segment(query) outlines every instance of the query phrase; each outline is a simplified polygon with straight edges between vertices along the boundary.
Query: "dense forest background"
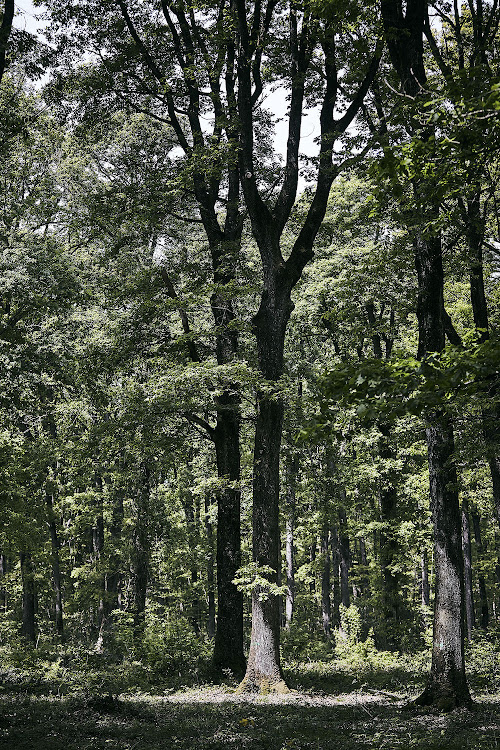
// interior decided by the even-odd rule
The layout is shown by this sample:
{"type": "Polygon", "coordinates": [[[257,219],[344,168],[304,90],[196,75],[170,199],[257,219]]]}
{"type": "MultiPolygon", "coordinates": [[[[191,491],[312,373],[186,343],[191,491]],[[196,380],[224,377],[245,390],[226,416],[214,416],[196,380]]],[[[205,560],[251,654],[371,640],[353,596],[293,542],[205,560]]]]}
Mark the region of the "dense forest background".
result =
{"type": "Polygon", "coordinates": [[[380,4],[353,2],[262,3],[46,2],[40,9],[47,21],[42,38],[15,27],[13,2],[5,0],[0,31],[0,467],[0,659],[4,676],[22,670],[63,680],[82,669],[126,673],[131,684],[214,679],[241,681],[239,690],[286,693],[290,664],[347,662],[363,667],[413,659],[427,677],[419,702],[446,710],[471,703],[465,664],[482,664],[493,691],[500,686],[500,436],[499,431],[500,209],[498,148],[500,143],[499,6],[497,0],[462,3],[384,0],[380,4]],[[300,138],[315,123],[314,155],[301,154],[300,138]],[[274,137],[278,119],[287,125],[286,145],[274,137]]]}

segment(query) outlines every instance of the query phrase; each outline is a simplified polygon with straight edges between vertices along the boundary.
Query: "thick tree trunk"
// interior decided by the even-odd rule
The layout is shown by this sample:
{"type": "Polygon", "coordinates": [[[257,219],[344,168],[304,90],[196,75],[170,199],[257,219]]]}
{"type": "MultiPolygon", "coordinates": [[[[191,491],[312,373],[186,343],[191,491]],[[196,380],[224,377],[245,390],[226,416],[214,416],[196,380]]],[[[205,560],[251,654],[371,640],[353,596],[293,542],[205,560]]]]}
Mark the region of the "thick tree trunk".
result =
{"type": "Polygon", "coordinates": [[[472,561],[470,532],[469,509],[467,500],[465,498],[462,503],[462,545],[464,561],[464,582],[465,604],[467,635],[468,640],[470,641],[475,623],[475,615],[473,595],[472,561]]]}
{"type": "MultiPolygon", "coordinates": [[[[489,611],[485,577],[483,573],[479,572],[478,577],[478,585],[480,601],[481,621],[481,628],[487,630],[489,623],[489,611]]],[[[485,552],[482,540],[480,518],[479,513],[474,509],[471,514],[478,557],[478,569],[481,571],[481,563],[484,558],[484,554],[485,552]]]]}
{"type": "Polygon", "coordinates": [[[56,630],[61,641],[64,637],[63,610],[62,585],[59,552],[60,547],[53,507],[53,496],[47,493],[46,498],[46,502],[51,543],[51,554],[52,572],[54,591],[55,617],[56,630]]]}
{"type": "Polygon", "coordinates": [[[424,692],[416,701],[420,705],[435,705],[445,710],[470,703],[470,695],[465,674],[464,645],[464,577],[461,541],[461,520],[458,499],[456,470],[453,461],[454,444],[452,427],[448,417],[443,413],[436,413],[426,429],[428,449],[432,512],[434,524],[435,558],[435,588],[432,663],[430,677],[424,692]]]}
{"type": "MultiPolygon", "coordinates": [[[[279,458],[284,407],[282,401],[273,399],[259,392],[255,440],[253,494],[253,560],[259,567],[264,566],[263,576],[273,584],[278,584],[278,570],[280,566],[279,500],[279,458]]],[[[280,692],[287,690],[282,675],[279,650],[280,632],[279,597],[260,585],[252,593],[252,627],[250,648],[245,677],[240,687],[242,691],[280,692]]]]}
{"type": "Polygon", "coordinates": [[[31,555],[28,551],[20,553],[20,559],[22,582],[22,623],[21,632],[24,638],[31,643],[35,645],[36,639],[36,628],[35,617],[36,603],[34,573],[31,555]]]}
{"type": "Polygon", "coordinates": [[[239,678],[245,673],[245,659],[243,651],[243,596],[233,583],[237,570],[241,567],[240,490],[239,400],[234,396],[227,394],[219,398],[215,436],[218,475],[227,485],[217,494],[218,510],[217,535],[217,583],[218,603],[217,626],[214,649],[213,666],[218,673],[228,669],[239,678]]]}

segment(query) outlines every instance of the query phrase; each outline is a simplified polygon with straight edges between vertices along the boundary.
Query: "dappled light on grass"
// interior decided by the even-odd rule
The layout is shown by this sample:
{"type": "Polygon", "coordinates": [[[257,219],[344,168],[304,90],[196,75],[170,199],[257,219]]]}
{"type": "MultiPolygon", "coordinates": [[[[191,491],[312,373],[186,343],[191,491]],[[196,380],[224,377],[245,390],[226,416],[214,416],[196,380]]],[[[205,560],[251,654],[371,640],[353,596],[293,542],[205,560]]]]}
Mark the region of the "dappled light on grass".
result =
{"type": "Polygon", "coordinates": [[[0,748],[22,750],[166,750],[173,747],[182,750],[214,750],[228,747],[257,750],[356,750],[366,748],[415,748],[423,750],[494,750],[500,736],[500,691],[492,684],[476,696],[474,711],[457,710],[445,715],[434,709],[409,707],[408,699],[420,689],[425,672],[420,661],[381,653],[378,665],[371,660],[299,663],[287,668],[287,678],[292,690],[288,695],[235,695],[236,684],[210,685],[187,685],[182,688],[163,686],[149,692],[137,692],[130,685],[108,682],[100,693],[97,685],[73,684],[67,694],[58,689],[57,681],[23,683],[20,671],[13,683],[4,672],[3,688],[0,692],[0,748]]]}

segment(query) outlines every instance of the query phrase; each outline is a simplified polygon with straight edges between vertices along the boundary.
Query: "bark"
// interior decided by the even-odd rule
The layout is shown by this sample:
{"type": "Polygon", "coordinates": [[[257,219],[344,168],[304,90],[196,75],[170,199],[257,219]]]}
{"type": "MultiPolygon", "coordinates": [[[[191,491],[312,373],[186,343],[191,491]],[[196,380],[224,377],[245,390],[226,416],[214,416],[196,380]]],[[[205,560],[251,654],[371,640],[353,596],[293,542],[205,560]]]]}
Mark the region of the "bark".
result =
{"type": "MultiPolygon", "coordinates": [[[[478,578],[478,584],[480,604],[481,619],[480,620],[482,629],[487,629],[489,624],[489,614],[488,601],[485,577],[483,573],[479,571],[478,578]]],[[[473,509],[471,515],[473,525],[474,535],[478,556],[478,568],[481,569],[481,563],[484,558],[485,552],[484,546],[482,540],[480,517],[476,509],[473,509]]]]}
{"type": "Polygon", "coordinates": [[[341,604],[347,608],[350,606],[350,597],[349,574],[351,556],[350,551],[349,538],[347,528],[347,520],[345,510],[341,507],[338,514],[339,518],[339,546],[340,568],[340,582],[341,604]]]}
{"type": "Polygon", "coordinates": [[[7,610],[8,599],[7,596],[7,590],[2,580],[1,579],[7,574],[8,570],[7,557],[2,553],[0,553],[0,606],[2,607],[4,614],[7,610]]]}
{"type": "Polygon", "coordinates": [[[237,571],[241,566],[241,544],[240,513],[241,495],[240,486],[239,401],[234,395],[224,394],[219,400],[215,441],[218,472],[219,478],[227,484],[217,495],[218,512],[217,531],[217,586],[218,602],[217,625],[214,648],[213,663],[215,670],[220,673],[225,669],[229,669],[234,675],[241,677],[245,670],[245,659],[243,651],[243,595],[233,583],[237,571]]]}
{"type": "Polygon", "coordinates": [[[36,600],[34,574],[31,553],[27,551],[20,553],[20,559],[22,582],[22,623],[21,632],[24,638],[34,645],[36,641],[36,624],[35,620],[36,600]]]}
{"type": "Polygon", "coordinates": [[[340,627],[340,566],[339,541],[337,528],[333,527],[331,531],[332,564],[332,570],[333,584],[332,588],[333,598],[333,611],[332,615],[333,625],[336,629],[340,627]]]}
{"type": "Polygon", "coordinates": [[[51,543],[51,554],[52,574],[54,590],[55,617],[56,631],[61,641],[64,637],[63,609],[62,582],[60,567],[60,558],[59,553],[60,547],[55,517],[53,507],[53,496],[50,494],[46,494],[46,501],[48,521],[51,543]]]}
{"type": "Polygon", "coordinates": [[[321,601],[322,623],[323,632],[329,640],[331,637],[331,611],[330,590],[331,586],[330,577],[331,566],[330,557],[329,532],[329,528],[326,526],[322,529],[321,540],[322,567],[321,582],[321,601]]]}
{"type": "Polygon", "coordinates": [[[208,493],[205,496],[205,526],[207,537],[208,552],[207,567],[207,581],[208,603],[208,609],[207,632],[210,639],[215,639],[216,630],[215,588],[214,567],[215,560],[214,557],[213,532],[213,528],[210,516],[210,497],[208,493]]]}
{"type": "Polygon", "coordinates": [[[470,695],[465,675],[464,640],[464,567],[461,543],[461,520],[458,499],[456,470],[453,461],[454,441],[451,423],[445,413],[437,413],[426,429],[427,437],[432,510],[434,526],[435,566],[435,589],[432,663],[429,681],[423,693],[416,701],[421,705],[435,705],[445,710],[470,703],[470,695]]]}
{"type": "Polygon", "coordinates": [[[427,549],[423,548],[421,555],[421,601],[422,605],[426,607],[430,606],[430,590],[429,573],[428,556],[427,549]]]}
{"type": "Polygon", "coordinates": [[[286,516],[286,569],[287,589],[285,611],[285,627],[289,629],[293,617],[295,592],[294,530],[295,528],[295,510],[296,500],[295,493],[296,471],[297,469],[295,460],[291,460],[287,465],[287,493],[286,516]]]}
{"type": "MultiPolygon", "coordinates": [[[[398,543],[395,534],[397,519],[397,493],[393,471],[383,471],[382,486],[380,490],[380,502],[381,518],[384,524],[380,533],[380,563],[382,571],[383,586],[382,595],[382,625],[380,629],[381,639],[384,648],[390,650],[397,650],[399,646],[399,640],[397,628],[401,618],[400,612],[401,608],[399,574],[393,571],[393,567],[398,551],[398,543]]],[[[381,435],[379,447],[379,455],[382,460],[390,460],[395,457],[389,441],[390,431],[389,424],[378,424],[381,435]]]]}
{"type": "Polygon", "coordinates": [[[189,553],[189,560],[191,591],[189,603],[187,609],[189,619],[195,632],[199,635],[200,629],[199,615],[200,613],[200,603],[197,593],[199,574],[196,558],[196,551],[198,544],[198,532],[193,494],[191,488],[193,479],[190,466],[183,477],[183,486],[181,486],[179,492],[185,515],[187,532],[187,538],[189,553]]]}
{"type": "MultiPolygon", "coordinates": [[[[432,704],[448,709],[471,702],[465,674],[464,649],[464,596],[463,557],[461,543],[461,517],[458,499],[457,478],[453,457],[454,443],[453,428],[450,418],[441,410],[437,409],[426,413],[430,492],[434,530],[435,590],[432,664],[428,684],[417,702],[426,705],[432,704]]],[[[435,204],[435,193],[432,183],[417,175],[412,184],[416,206],[420,207],[419,223],[413,227],[413,243],[418,282],[417,314],[419,335],[418,356],[424,359],[428,354],[441,351],[445,344],[442,250],[439,230],[428,230],[439,217],[439,206],[435,204]]],[[[417,110],[421,91],[426,83],[423,49],[423,35],[427,17],[427,0],[407,0],[404,8],[402,0],[381,0],[381,10],[391,62],[400,80],[404,94],[411,97],[417,110]]],[[[408,128],[425,142],[431,134],[431,130],[423,130],[416,117],[408,122],[408,128]]]]}
{"type": "Polygon", "coordinates": [[[8,44],[8,40],[12,30],[15,6],[14,0],[5,0],[2,21],[0,28],[0,83],[4,73],[6,62],[6,53],[8,44]]]}
{"type": "Polygon", "coordinates": [[[468,502],[465,498],[462,503],[462,544],[464,560],[464,580],[465,604],[467,635],[469,642],[472,635],[472,630],[475,624],[475,615],[473,595],[472,570],[472,564],[469,511],[468,502]]]}
{"type": "Polygon", "coordinates": [[[139,483],[136,496],[137,509],[136,522],[133,537],[134,598],[134,641],[139,645],[144,635],[148,580],[149,576],[149,558],[150,554],[149,543],[148,524],[150,489],[150,471],[147,464],[143,464],[140,469],[139,483]]]}

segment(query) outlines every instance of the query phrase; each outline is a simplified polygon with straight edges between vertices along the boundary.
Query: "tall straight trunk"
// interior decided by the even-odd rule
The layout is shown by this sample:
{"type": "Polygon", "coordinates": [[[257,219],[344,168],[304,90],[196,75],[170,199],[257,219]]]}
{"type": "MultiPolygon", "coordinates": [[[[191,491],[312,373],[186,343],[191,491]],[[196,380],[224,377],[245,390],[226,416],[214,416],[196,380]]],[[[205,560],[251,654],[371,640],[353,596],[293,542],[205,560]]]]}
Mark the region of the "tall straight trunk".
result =
{"type": "Polygon", "coordinates": [[[321,569],[321,598],[322,628],[327,638],[331,638],[331,609],[330,590],[331,586],[330,575],[331,568],[329,536],[329,526],[324,526],[322,530],[321,537],[322,571],[321,569]]]}
{"type": "Polygon", "coordinates": [[[339,542],[337,527],[333,527],[330,534],[331,541],[332,563],[332,573],[333,583],[332,587],[333,601],[332,615],[333,625],[334,628],[340,628],[340,565],[339,542]]]}
{"type": "Polygon", "coordinates": [[[426,548],[423,548],[421,555],[421,601],[422,605],[426,607],[430,606],[430,593],[429,570],[428,553],[426,548]]]}
{"type": "MultiPolygon", "coordinates": [[[[396,535],[397,513],[397,491],[392,471],[384,472],[383,485],[380,490],[380,508],[383,525],[380,532],[380,561],[383,585],[382,592],[382,625],[380,629],[381,640],[384,648],[390,650],[399,649],[399,639],[397,629],[400,619],[401,602],[400,597],[400,582],[398,573],[393,568],[398,552],[398,544],[396,535]]],[[[379,453],[381,459],[387,461],[395,457],[389,441],[390,429],[388,424],[382,423],[378,425],[381,435],[379,453]]]]}
{"type": "MultiPolygon", "coordinates": [[[[483,342],[489,339],[489,316],[484,281],[483,248],[485,224],[484,219],[481,215],[481,189],[478,184],[470,197],[462,205],[466,228],[469,261],[470,293],[474,322],[480,341],[483,342]]],[[[499,430],[500,408],[497,403],[495,406],[482,406],[482,428],[486,446],[486,455],[491,475],[494,509],[497,522],[500,529],[500,434],[499,430]]],[[[498,382],[492,382],[492,397],[498,389],[498,382]]]]}
{"type": "MultiPolygon", "coordinates": [[[[487,629],[489,624],[489,611],[485,577],[483,573],[479,572],[478,577],[478,585],[480,601],[481,623],[481,629],[487,629]]],[[[484,558],[485,552],[484,546],[482,540],[480,517],[477,510],[473,508],[471,515],[478,557],[478,569],[481,571],[481,564],[484,558]]]]}
{"type": "MultiPolygon", "coordinates": [[[[312,599],[314,599],[316,592],[316,574],[315,565],[317,550],[317,541],[316,536],[314,536],[309,547],[309,559],[311,566],[311,579],[309,584],[309,588],[312,599]]],[[[309,509],[311,513],[312,511],[311,505],[309,509]]]]}
{"type": "Polygon", "coordinates": [[[207,538],[208,551],[207,564],[207,582],[208,604],[208,609],[207,632],[210,639],[214,639],[216,632],[216,616],[215,601],[214,554],[213,531],[213,527],[210,515],[210,495],[206,492],[205,499],[205,526],[207,538]]]}
{"type": "Polygon", "coordinates": [[[120,540],[123,528],[124,511],[123,498],[120,490],[113,499],[112,505],[111,522],[109,526],[110,551],[104,576],[105,588],[98,640],[96,644],[96,651],[101,652],[107,647],[112,640],[112,611],[119,609],[120,586],[122,558],[119,550],[120,540]]]}
{"type": "Polygon", "coordinates": [[[349,539],[347,525],[347,517],[344,509],[340,508],[338,513],[339,519],[339,546],[340,568],[340,582],[341,604],[347,608],[350,606],[350,595],[349,572],[351,559],[349,539]]]}
{"type": "Polygon", "coordinates": [[[46,502],[49,528],[51,543],[51,554],[52,574],[54,590],[55,618],[56,630],[61,641],[64,637],[63,608],[62,585],[60,566],[60,558],[59,553],[60,547],[55,516],[53,508],[53,496],[50,494],[46,494],[46,502]]]}
{"type": "Polygon", "coordinates": [[[296,460],[290,460],[287,463],[286,478],[287,476],[286,499],[286,572],[287,588],[285,610],[285,624],[286,628],[290,627],[293,617],[295,593],[295,568],[294,551],[295,510],[296,502],[295,489],[297,465],[296,460]]]}
{"type": "Polygon", "coordinates": [[[150,491],[150,471],[147,464],[143,463],[140,468],[139,479],[136,496],[137,512],[133,537],[134,607],[133,613],[134,621],[134,641],[139,645],[144,635],[148,581],[149,577],[149,555],[150,557],[148,526],[150,491]]]}
{"type": "Polygon", "coordinates": [[[102,639],[102,632],[105,615],[105,607],[106,585],[105,574],[102,564],[102,555],[104,548],[105,535],[104,530],[103,501],[103,481],[100,474],[96,473],[94,480],[94,485],[97,499],[96,504],[96,515],[94,524],[91,530],[91,553],[98,575],[99,586],[97,608],[97,629],[98,635],[96,645],[96,649],[100,651],[102,639]]]}
{"type": "Polygon", "coordinates": [[[469,512],[468,502],[465,498],[462,503],[462,545],[464,561],[464,578],[465,604],[467,635],[469,641],[472,635],[472,630],[475,624],[475,616],[473,594],[472,563],[469,512]]]}
{"type": "Polygon", "coordinates": [[[4,613],[7,611],[8,598],[7,597],[7,590],[2,579],[7,574],[8,570],[7,557],[2,553],[0,553],[0,607],[3,609],[4,613]]]}
{"type": "Polygon", "coordinates": [[[195,500],[191,487],[193,480],[190,465],[183,477],[183,485],[179,488],[186,521],[188,549],[190,554],[189,563],[190,573],[191,593],[189,602],[187,608],[188,617],[196,634],[200,633],[200,624],[199,620],[200,604],[197,592],[197,586],[199,578],[199,573],[196,555],[199,533],[197,526],[197,522],[195,506],[195,500]]]}
{"type": "Polygon", "coordinates": [[[34,573],[31,552],[25,551],[20,553],[20,560],[22,583],[22,623],[21,632],[24,638],[34,645],[36,641],[36,627],[35,618],[36,602],[34,573]]]}
{"type": "Polygon", "coordinates": [[[215,441],[218,475],[226,485],[217,494],[218,513],[217,524],[217,595],[218,602],[217,623],[213,659],[213,665],[217,673],[229,669],[235,676],[240,677],[244,674],[246,665],[243,649],[243,594],[236,587],[233,581],[241,564],[241,534],[240,507],[241,501],[240,478],[240,449],[239,434],[240,430],[239,399],[233,395],[227,394],[219,397],[215,435],[215,441]]]}

